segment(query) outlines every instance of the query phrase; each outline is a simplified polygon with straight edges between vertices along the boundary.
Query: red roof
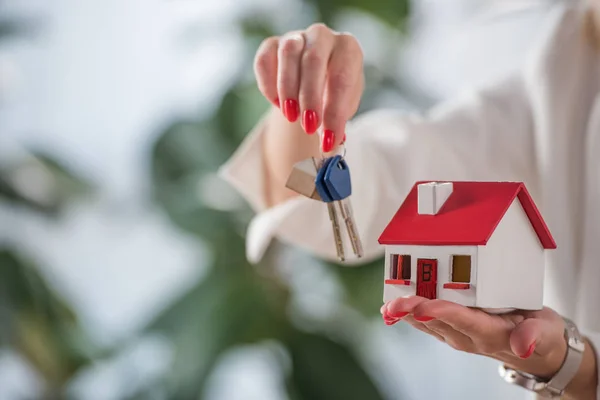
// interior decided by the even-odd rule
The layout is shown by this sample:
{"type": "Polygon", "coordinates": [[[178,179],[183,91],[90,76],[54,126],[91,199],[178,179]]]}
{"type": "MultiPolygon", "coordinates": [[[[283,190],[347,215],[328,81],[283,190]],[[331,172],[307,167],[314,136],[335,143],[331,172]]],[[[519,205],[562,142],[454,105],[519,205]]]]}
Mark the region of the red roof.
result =
{"type": "Polygon", "coordinates": [[[514,200],[518,198],[544,248],[551,249],[556,248],[556,244],[538,209],[523,183],[519,182],[453,182],[453,191],[444,204],[437,215],[420,215],[417,211],[417,185],[425,182],[416,182],[405,200],[379,238],[379,244],[443,245],[485,245],[514,200]]]}

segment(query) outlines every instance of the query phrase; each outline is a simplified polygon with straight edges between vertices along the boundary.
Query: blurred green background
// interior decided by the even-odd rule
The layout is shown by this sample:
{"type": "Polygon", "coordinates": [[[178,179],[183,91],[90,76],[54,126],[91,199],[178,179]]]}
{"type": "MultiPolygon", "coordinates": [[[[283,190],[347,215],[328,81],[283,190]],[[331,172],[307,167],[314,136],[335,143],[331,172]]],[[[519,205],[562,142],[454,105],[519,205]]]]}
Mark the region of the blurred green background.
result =
{"type": "MultiPolygon", "coordinates": [[[[3,235],[0,247],[0,348],[19,358],[33,373],[36,389],[20,391],[0,379],[0,399],[34,398],[53,399],[85,398],[112,399],[215,399],[215,385],[244,388],[244,376],[220,373],[223,362],[241,349],[259,349],[262,358],[267,357],[276,396],[238,392],[238,399],[269,398],[310,399],[400,399],[417,398],[407,382],[428,382],[428,377],[406,376],[394,371],[412,371],[411,365],[418,365],[418,352],[392,351],[384,361],[385,346],[374,349],[375,344],[405,342],[414,348],[434,348],[442,358],[450,354],[426,339],[418,341],[403,327],[382,335],[380,319],[382,260],[355,269],[326,263],[276,242],[272,244],[265,259],[257,265],[249,264],[245,256],[245,232],[253,214],[245,202],[216,176],[217,169],[226,161],[269,106],[257,90],[252,73],[253,53],[264,38],[321,21],[343,30],[354,27],[371,40],[365,48],[367,87],[359,113],[378,107],[398,107],[408,110],[423,110],[444,96],[418,84],[403,70],[403,49],[414,33],[411,27],[419,18],[409,0],[307,0],[295,3],[289,14],[274,19],[273,7],[235,4],[224,35],[234,32],[243,39],[236,45],[235,65],[228,65],[227,78],[211,96],[210,105],[178,113],[143,127],[152,138],[136,146],[141,148],[144,170],[138,203],[164,218],[188,248],[202,249],[202,256],[188,258],[189,269],[197,270],[166,300],[159,304],[128,333],[114,336],[99,333],[96,324],[81,316],[77,296],[46,268],[58,262],[30,249],[45,246],[38,240],[26,244],[19,238],[35,236],[31,224],[44,225],[46,234],[70,226],[73,212],[92,204],[117,217],[126,206],[103,194],[104,179],[63,155],[78,148],[47,151],[52,135],[36,144],[35,140],[0,141],[0,200],[3,235]],[[140,372],[145,361],[132,362],[137,344],[148,340],[158,342],[160,366],[145,374],[140,372]],[[110,381],[121,389],[103,392],[102,370],[106,365],[114,365],[110,381]],[[403,362],[404,367],[395,370],[389,359],[403,362]]],[[[24,43],[42,43],[57,21],[43,17],[48,12],[28,13],[4,1],[0,13],[0,50],[11,52],[24,43]]],[[[209,37],[219,21],[199,23],[193,18],[184,18],[176,24],[176,51],[193,53],[198,43],[209,37]]],[[[83,95],[74,115],[88,108],[101,114],[99,121],[112,118],[92,96],[83,95]]],[[[118,61],[99,59],[97,67],[117,82],[118,61]]],[[[8,92],[14,77],[0,60],[0,91],[8,92]]],[[[72,248],[82,261],[102,259],[102,251],[113,253],[110,247],[82,254],[80,249],[72,248]]],[[[118,1],[105,14],[97,14],[98,27],[120,12],[118,1]]],[[[116,229],[108,232],[121,244],[128,244],[127,233],[116,229]]],[[[55,66],[50,63],[32,73],[46,78],[55,66]]],[[[9,100],[0,95],[5,118],[13,112],[9,100]]],[[[132,290],[147,277],[142,274],[128,281],[132,290]]],[[[178,7],[175,0],[160,3],[157,10],[178,7]]],[[[93,148],[85,150],[82,157],[98,157],[93,148]]],[[[107,278],[117,286],[122,277],[115,274],[107,278]]],[[[156,76],[168,86],[174,77],[156,76]]],[[[17,133],[28,125],[10,124],[17,133]]],[[[202,58],[220,52],[217,45],[202,58]]],[[[152,41],[156,34],[137,32],[152,41]]],[[[455,394],[470,391],[458,384],[455,394]]],[[[109,260],[118,259],[120,250],[116,249],[109,260]]],[[[49,99],[61,94],[43,91],[49,99]]],[[[89,43],[90,55],[95,46],[111,45],[89,43]]],[[[472,358],[464,358],[461,365],[475,362],[472,358]]],[[[169,269],[168,260],[155,261],[169,269]]],[[[121,87],[112,87],[116,99],[121,87]]],[[[38,112],[32,107],[30,116],[35,119],[38,112]]],[[[155,264],[141,266],[151,271],[155,264]]],[[[80,4],[72,14],[83,11],[80,4]]],[[[101,75],[89,75],[90,82],[101,75]]],[[[432,362],[421,360],[421,367],[432,362]]],[[[74,5],[65,1],[64,9],[74,5]]],[[[109,42],[120,38],[104,37],[109,42]]],[[[126,23],[135,27],[135,19],[126,23]]]]}
{"type": "MultiPolygon", "coordinates": [[[[170,371],[155,382],[128,398],[150,398],[161,392],[166,398],[189,399],[202,398],[205,382],[219,358],[235,345],[271,341],[282,354],[281,369],[289,368],[284,385],[291,399],[378,399],[382,396],[356,353],[355,345],[347,333],[346,313],[359,312],[366,318],[377,317],[381,303],[381,265],[379,261],[359,269],[349,269],[334,265],[325,266],[344,290],[344,303],[326,320],[295,324],[290,313],[290,285],[273,264],[277,262],[277,245],[273,247],[268,257],[258,265],[250,265],[245,257],[244,233],[251,214],[246,205],[228,209],[218,209],[198,195],[198,184],[213,178],[218,168],[237,147],[268,106],[258,91],[251,75],[253,52],[264,38],[278,33],[268,21],[268,16],[257,13],[240,18],[237,22],[245,34],[246,59],[213,113],[199,118],[173,121],[158,137],[152,149],[151,170],[153,200],[165,211],[176,226],[197,238],[212,253],[208,275],[150,322],[143,330],[164,334],[175,348],[170,371]]],[[[69,381],[82,369],[97,359],[118,351],[118,347],[100,348],[87,337],[71,307],[48,283],[20,250],[9,245],[0,252],[0,279],[3,310],[7,323],[2,324],[2,346],[15,346],[42,376],[47,385],[44,398],[66,398],[69,381]]],[[[60,211],[84,191],[89,184],[48,156],[32,152],[29,159],[0,170],[0,195],[4,201],[32,209],[50,218],[60,218],[60,211]],[[40,193],[29,193],[27,174],[48,174],[49,186],[40,193]]],[[[313,1],[315,18],[331,25],[341,11],[351,8],[371,15],[401,34],[409,12],[407,1],[313,1]]],[[[382,67],[368,65],[369,96],[363,103],[367,109],[382,88],[395,83],[382,67]]],[[[5,37],[30,31],[18,21],[5,19],[0,27],[0,33],[5,37]]]]}

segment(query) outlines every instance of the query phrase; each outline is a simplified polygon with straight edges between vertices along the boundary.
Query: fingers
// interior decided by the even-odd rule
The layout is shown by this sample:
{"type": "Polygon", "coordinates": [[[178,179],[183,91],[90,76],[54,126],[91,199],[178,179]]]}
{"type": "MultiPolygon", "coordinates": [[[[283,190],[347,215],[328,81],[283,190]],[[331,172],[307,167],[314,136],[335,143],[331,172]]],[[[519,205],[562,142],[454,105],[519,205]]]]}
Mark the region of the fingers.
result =
{"type": "Polygon", "coordinates": [[[384,305],[381,309],[386,324],[391,325],[402,319],[417,329],[437,338],[439,340],[448,344],[457,350],[474,352],[475,347],[470,337],[456,330],[446,323],[428,316],[419,314],[418,310],[425,307],[431,301],[421,297],[415,296],[404,298],[398,298],[384,305]]]}
{"type": "Polygon", "coordinates": [[[490,315],[478,309],[470,308],[455,303],[442,300],[432,300],[416,308],[414,311],[415,316],[426,316],[440,320],[448,324],[457,330],[471,337],[487,337],[492,335],[496,335],[500,332],[508,332],[516,325],[512,321],[512,317],[520,321],[524,318],[520,315],[502,317],[494,315],[490,315]]]}
{"type": "Polygon", "coordinates": [[[277,56],[278,56],[278,63],[277,84],[279,97],[283,108],[283,113],[290,122],[295,122],[299,116],[299,110],[298,95],[300,84],[300,63],[305,44],[304,35],[300,32],[291,32],[280,38],[277,56]]]}
{"type": "Polygon", "coordinates": [[[300,108],[302,111],[302,123],[303,127],[308,134],[314,133],[320,124],[322,118],[323,102],[323,96],[327,73],[328,64],[334,45],[335,37],[332,31],[322,24],[314,24],[305,31],[305,46],[301,61],[301,76],[299,96],[300,108]]]}
{"type": "Polygon", "coordinates": [[[322,148],[325,153],[331,151],[343,141],[346,122],[355,114],[358,108],[360,97],[356,91],[362,92],[362,51],[357,41],[351,35],[340,34],[337,38],[328,67],[323,120],[324,134],[322,148]]]}
{"type": "Polygon", "coordinates": [[[284,116],[291,122],[295,122],[300,116],[304,130],[309,134],[313,133],[322,125],[324,129],[321,146],[323,153],[330,153],[345,140],[345,124],[357,111],[364,84],[362,51],[356,39],[348,34],[334,32],[322,24],[314,24],[305,31],[293,31],[279,38],[275,37],[266,39],[260,46],[256,56],[254,66],[259,89],[267,99],[282,109],[284,116]]]}
{"type": "Polygon", "coordinates": [[[523,315],[500,316],[490,315],[480,310],[468,308],[454,303],[442,300],[429,300],[416,296],[396,299],[387,304],[386,312],[393,317],[400,317],[407,312],[413,315],[403,319],[409,322],[412,318],[430,330],[443,337],[449,345],[459,350],[482,354],[495,354],[501,351],[508,350],[508,341],[511,330],[516,326],[515,321],[523,321],[523,315]]]}
{"type": "Polygon", "coordinates": [[[455,303],[439,300],[432,300],[415,309],[415,316],[421,316],[425,315],[443,322],[447,324],[455,330],[468,337],[472,343],[472,352],[480,354],[492,355],[496,355],[501,352],[508,350],[508,342],[510,333],[517,323],[523,320],[524,316],[517,314],[509,314],[502,316],[494,315],[490,315],[480,310],[462,306],[455,303]]]}
{"type": "Polygon", "coordinates": [[[254,62],[254,70],[258,87],[262,94],[271,102],[278,107],[280,107],[277,85],[278,60],[277,55],[279,44],[279,37],[269,37],[262,42],[256,54],[254,62]]]}
{"type": "Polygon", "coordinates": [[[456,330],[448,324],[438,320],[433,320],[425,322],[418,322],[412,318],[408,317],[405,320],[418,328],[417,324],[424,326],[424,328],[442,338],[442,340],[456,350],[470,352],[476,352],[476,347],[472,339],[468,336],[456,330]],[[415,321],[414,324],[410,321],[415,321]]]}
{"type": "Polygon", "coordinates": [[[501,315],[491,315],[479,310],[466,307],[442,300],[429,300],[416,296],[392,300],[381,308],[386,324],[391,325],[402,319],[416,328],[445,342],[455,349],[472,353],[486,355],[541,376],[551,376],[562,364],[566,350],[566,343],[563,336],[564,321],[556,312],[547,308],[540,311],[524,311],[501,315]],[[537,355],[533,360],[528,360],[532,355],[537,355]]]}
{"type": "Polygon", "coordinates": [[[438,333],[430,329],[424,324],[414,320],[415,319],[408,316],[404,319],[404,320],[416,329],[421,331],[429,335],[434,337],[440,341],[440,342],[444,343],[446,342],[444,337],[438,333]]]}
{"type": "Polygon", "coordinates": [[[428,301],[428,300],[422,297],[416,296],[412,296],[408,297],[398,298],[389,302],[384,305],[385,311],[384,315],[387,313],[390,317],[397,318],[401,318],[412,312],[419,305],[428,301]]]}

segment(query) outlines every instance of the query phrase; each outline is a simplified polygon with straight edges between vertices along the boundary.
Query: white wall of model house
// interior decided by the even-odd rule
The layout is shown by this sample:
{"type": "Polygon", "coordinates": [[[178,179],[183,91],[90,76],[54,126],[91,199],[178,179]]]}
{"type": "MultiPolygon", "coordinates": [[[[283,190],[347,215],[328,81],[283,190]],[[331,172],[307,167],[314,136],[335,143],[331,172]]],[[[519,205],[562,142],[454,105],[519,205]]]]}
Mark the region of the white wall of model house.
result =
{"type": "Polygon", "coordinates": [[[486,245],[474,246],[385,245],[385,279],[391,279],[392,263],[392,255],[411,255],[411,277],[409,285],[393,284],[384,284],[384,303],[399,297],[416,295],[417,283],[417,263],[420,258],[437,259],[437,298],[458,303],[462,305],[493,309],[515,308],[520,309],[542,309],[545,252],[519,200],[515,199],[500,222],[486,245]],[[446,283],[452,282],[452,255],[471,255],[471,280],[469,289],[451,289],[442,287],[446,283]]]}
{"type": "Polygon", "coordinates": [[[491,237],[486,246],[480,246],[478,257],[478,264],[477,299],[476,306],[484,308],[513,308],[529,310],[535,310],[543,308],[543,289],[546,251],[541,244],[538,236],[534,230],[519,200],[515,199],[491,237]]]}

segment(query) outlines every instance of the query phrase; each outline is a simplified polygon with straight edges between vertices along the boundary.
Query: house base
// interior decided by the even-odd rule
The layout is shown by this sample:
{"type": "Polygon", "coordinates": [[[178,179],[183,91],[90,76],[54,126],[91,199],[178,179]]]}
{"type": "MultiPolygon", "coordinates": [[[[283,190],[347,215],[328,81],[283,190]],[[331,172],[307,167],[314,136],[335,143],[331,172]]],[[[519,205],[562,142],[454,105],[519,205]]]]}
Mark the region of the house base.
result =
{"type": "Polygon", "coordinates": [[[483,311],[489,314],[496,314],[494,315],[506,314],[512,312],[516,310],[515,308],[479,308],[483,311]]]}

